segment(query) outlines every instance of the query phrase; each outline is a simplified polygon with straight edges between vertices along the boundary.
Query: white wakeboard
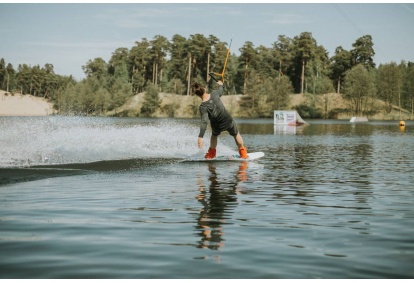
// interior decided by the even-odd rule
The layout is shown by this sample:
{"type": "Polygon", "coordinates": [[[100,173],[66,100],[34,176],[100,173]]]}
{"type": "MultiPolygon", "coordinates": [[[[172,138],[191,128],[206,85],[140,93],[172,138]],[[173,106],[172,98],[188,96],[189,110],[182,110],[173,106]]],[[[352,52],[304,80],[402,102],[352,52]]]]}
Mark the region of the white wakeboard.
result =
{"type": "Polygon", "coordinates": [[[203,157],[205,156],[194,156],[186,158],[181,161],[186,162],[204,162],[225,161],[250,161],[258,159],[264,156],[264,152],[255,152],[251,153],[248,153],[248,158],[245,159],[241,158],[239,154],[230,155],[222,156],[216,156],[216,157],[212,159],[207,159],[203,157]]]}

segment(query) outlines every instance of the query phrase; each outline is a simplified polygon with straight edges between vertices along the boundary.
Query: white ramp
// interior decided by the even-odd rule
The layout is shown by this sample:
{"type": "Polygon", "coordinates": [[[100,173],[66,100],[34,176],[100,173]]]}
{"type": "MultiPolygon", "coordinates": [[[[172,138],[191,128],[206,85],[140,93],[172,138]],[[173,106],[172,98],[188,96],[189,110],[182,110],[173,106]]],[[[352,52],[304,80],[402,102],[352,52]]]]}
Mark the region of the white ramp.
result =
{"type": "Polygon", "coordinates": [[[297,126],[301,125],[308,124],[308,123],[304,121],[296,110],[274,110],[274,124],[277,125],[282,125],[297,126]]]}
{"type": "Polygon", "coordinates": [[[352,117],[350,121],[351,123],[360,122],[368,122],[368,121],[367,117],[352,117]]]}

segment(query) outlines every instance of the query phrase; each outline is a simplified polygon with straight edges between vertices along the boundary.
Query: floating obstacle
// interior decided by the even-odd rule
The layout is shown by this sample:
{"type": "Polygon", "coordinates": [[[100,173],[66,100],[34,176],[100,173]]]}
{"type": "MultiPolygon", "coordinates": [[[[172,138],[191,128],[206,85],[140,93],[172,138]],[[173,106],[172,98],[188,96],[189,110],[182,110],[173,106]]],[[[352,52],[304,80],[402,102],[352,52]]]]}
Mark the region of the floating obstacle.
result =
{"type": "Polygon", "coordinates": [[[294,110],[274,110],[274,124],[277,125],[284,125],[293,126],[308,125],[308,123],[302,119],[298,112],[294,110]]]}
{"type": "Polygon", "coordinates": [[[399,123],[399,127],[401,131],[405,131],[405,125],[406,127],[405,121],[402,121],[402,119],[399,123]]]}
{"type": "Polygon", "coordinates": [[[368,122],[368,121],[367,117],[352,117],[350,121],[351,123],[360,122],[368,122]]]}

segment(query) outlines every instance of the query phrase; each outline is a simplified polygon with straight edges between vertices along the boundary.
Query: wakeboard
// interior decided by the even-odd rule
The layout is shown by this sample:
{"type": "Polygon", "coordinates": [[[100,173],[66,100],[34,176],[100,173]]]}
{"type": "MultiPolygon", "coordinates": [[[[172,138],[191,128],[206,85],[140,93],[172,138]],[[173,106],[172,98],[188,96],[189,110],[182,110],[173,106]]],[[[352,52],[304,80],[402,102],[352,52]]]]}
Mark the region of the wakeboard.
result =
{"type": "Polygon", "coordinates": [[[229,155],[223,156],[225,155],[219,156],[214,157],[216,158],[211,159],[207,159],[202,156],[194,156],[186,158],[181,162],[206,162],[227,161],[249,161],[256,160],[264,156],[264,152],[254,152],[252,153],[248,153],[248,158],[245,159],[241,158],[239,154],[229,155]]]}

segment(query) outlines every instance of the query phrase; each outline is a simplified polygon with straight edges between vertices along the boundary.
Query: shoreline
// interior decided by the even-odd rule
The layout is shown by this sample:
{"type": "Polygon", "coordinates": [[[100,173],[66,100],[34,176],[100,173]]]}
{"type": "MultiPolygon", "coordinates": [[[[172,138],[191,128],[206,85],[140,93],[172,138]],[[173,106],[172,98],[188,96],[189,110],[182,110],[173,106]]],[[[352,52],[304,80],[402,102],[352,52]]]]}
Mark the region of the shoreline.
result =
{"type": "MultiPolygon", "coordinates": [[[[53,103],[49,102],[47,99],[26,94],[12,94],[0,89],[0,117],[15,116],[44,116],[55,115],[59,112],[53,108],[53,103]]],[[[155,114],[154,118],[165,118],[170,116],[165,110],[172,105],[173,117],[178,118],[194,118],[190,117],[187,109],[196,106],[198,101],[194,101],[194,97],[176,96],[172,94],[160,93],[161,106],[155,114]]],[[[123,105],[102,115],[106,117],[136,117],[142,105],[144,98],[142,93],[133,96],[123,105]]],[[[388,114],[383,113],[382,111],[374,115],[368,117],[368,120],[397,121],[400,120],[412,120],[412,114],[405,110],[400,117],[399,111],[394,107],[393,111],[388,114]]],[[[236,118],[245,118],[241,113],[239,105],[239,95],[223,96],[223,102],[231,114],[236,118]]],[[[345,103],[341,96],[334,94],[329,94],[329,108],[337,107],[340,109],[344,107],[345,103]]],[[[292,94],[289,109],[301,104],[306,103],[306,99],[304,95],[296,94],[292,94]]],[[[341,113],[337,115],[336,120],[350,120],[353,116],[349,113],[341,113]]],[[[384,102],[377,102],[382,104],[384,102]]]]}

